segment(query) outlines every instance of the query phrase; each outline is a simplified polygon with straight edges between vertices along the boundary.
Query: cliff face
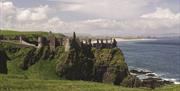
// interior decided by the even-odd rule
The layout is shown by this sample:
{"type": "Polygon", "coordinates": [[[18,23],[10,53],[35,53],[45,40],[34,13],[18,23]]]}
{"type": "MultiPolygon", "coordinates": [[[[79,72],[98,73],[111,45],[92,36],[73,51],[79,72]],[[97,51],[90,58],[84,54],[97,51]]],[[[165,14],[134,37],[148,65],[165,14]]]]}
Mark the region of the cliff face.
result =
{"type": "Polygon", "coordinates": [[[94,50],[95,61],[94,64],[94,77],[95,81],[107,83],[112,83],[118,85],[119,85],[128,74],[129,73],[128,70],[127,64],[125,62],[124,57],[120,49],[118,48],[113,48],[115,49],[110,49],[94,50]]]}
{"type": "Polygon", "coordinates": [[[109,83],[119,85],[123,80],[123,79],[129,75],[127,64],[125,62],[124,57],[120,49],[118,48],[107,49],[105,48],[101,49],[91,48],[91,46],[81,45],[79,45],[75,40],[73,41],[72,39],[71,47],[66,57],[62,60],[60,62],[57,66],[56,70],[59,76],[65,79],[74,80],[84,80],[100,82],[109,83]]]}

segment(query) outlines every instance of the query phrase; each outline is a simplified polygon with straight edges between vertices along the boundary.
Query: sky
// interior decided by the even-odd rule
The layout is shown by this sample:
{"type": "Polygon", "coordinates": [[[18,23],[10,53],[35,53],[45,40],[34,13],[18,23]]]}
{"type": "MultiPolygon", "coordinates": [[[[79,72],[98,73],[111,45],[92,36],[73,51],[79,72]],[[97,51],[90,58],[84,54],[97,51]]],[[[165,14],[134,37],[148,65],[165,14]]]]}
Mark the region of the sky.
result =
{"type": "Polygon", "coordinates": [[[180,0],[0,0],[0,29],[12,29],[22,31],[49,31],[63,33],[70,33],[74,32],[93,35],[149,35],[147,36],[156,35],[180,35],[180,0]]]}

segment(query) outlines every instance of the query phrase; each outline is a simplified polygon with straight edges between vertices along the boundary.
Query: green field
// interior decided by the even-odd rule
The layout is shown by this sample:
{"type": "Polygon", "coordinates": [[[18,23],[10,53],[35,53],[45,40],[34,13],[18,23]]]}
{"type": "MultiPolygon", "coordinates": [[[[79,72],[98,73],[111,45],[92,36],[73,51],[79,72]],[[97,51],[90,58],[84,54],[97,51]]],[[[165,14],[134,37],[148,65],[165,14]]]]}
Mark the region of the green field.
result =
{"type": "Polygon", "coordinates": [[[26,32],[15,31],[9,30],[0,30],[0,34],[7,36],[10,35],[30,35],[34,34],[39,35],[48,35],[48,32],[40,32],[42,31],[36,32],[31,31],[33,32],[30,31],[26,32]]]}
{"type": "MultiPolygon", "coordinates": [[[[49,33],[48,32],[36,31],[37,32],[31,31],[27,31],[25,32],[19,31],[5,30],[0,30],[0,35],[9,36],[23,35],[28,36],[34,35],[43,36],[48,36],[49,33]]],[[[62,34],[58,33],[53,33],[57,36],[60,35],[61,36],[65,36],[62,34]]]]}
{"type": "MultiPolygon", "coordinates": [[[[22,35],[20,36],[25,36],[28,40],[29,41],[37,41],[37,38],[40,36],[44,37],[48,37],[49,33],[48,32],[36,31],[37,32],[29,31],[23,32],[19,31],[5,30],[0,30],[0,37],[2,37],[3,35],[4,39],[9,40],[15,40],[19,37],[18,36],[22,35]]],[[[59,33],[53,33],[55,37],[56,36],[58,38],[64,37],[64,35],[59,33]]]]}
{"type": "Polygon", "coordinates": [[[153,90],[152,89],[144,88],[124,88],[126,87],[117,86],[106,84],[92,82],[82,81],[78,81],[60,80],[47,80],[31,79],[27,79],[26,77],[19,75],[0,75],[0,91],[180,91],[180,85],[171,85],[165,86],[161,88],[157,88],[153,90]]]}

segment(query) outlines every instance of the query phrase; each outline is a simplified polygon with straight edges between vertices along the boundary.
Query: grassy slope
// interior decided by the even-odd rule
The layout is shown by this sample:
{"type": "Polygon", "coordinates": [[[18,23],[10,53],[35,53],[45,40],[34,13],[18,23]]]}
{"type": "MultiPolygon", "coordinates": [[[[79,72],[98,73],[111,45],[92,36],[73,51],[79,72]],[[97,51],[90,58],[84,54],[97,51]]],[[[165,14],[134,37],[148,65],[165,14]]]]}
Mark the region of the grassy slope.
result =
{"type": "MultiPolygon", "coordinates": [[[[25,70],[20,69],[20,67],[19,67],[23,60],[23,59],[30,49],[31,48],[23,48],[22,50],[21,48],[18,52],[14,53],[9,53],[8,51],[8,54],[12,60],[8,61],[8,74],[13,75],[22,75],[28,78],[33,79],[45,79],[43,80],[48,79],[59,79],[58,75],[57,77],[55,70],[56,72],[56,64],[57,64],[59,60],[55,60],[55,59],[50,60],[50,59],[45,60],[41,59],[33,65],[27,70],[23,71],[25,70]]],[[[58,58],[62,58],[61,57],[62,56],[57,54],[56,56],[57,56],[56,58],[59,59],[57,58],[59,55],[60,57],[58,58]]],[[[60,49],[63,49],[61,48],[58,49],[61,51],[60,49]]],[[[63,54],[62,52],[61,54],[63,54]]]]}
{"type": "MultiPolygon", "coordinates": [[[[42,59],[38,61],[35,65],[31,66],[27,71],[24,71],[19,67],[22,62],[23,62],[24,58],[27,54],[32,48],[31,47],[25,48],[20,48],[10,43],[1,43],[0,46],[0,50],[1,48],[5,49],[7,53],[11,60],[7,62],[8,66],[8,74],[13,75],[22,75],[28,78],[35,79],[60,79],[57,76],[55,71],[57,62],[58,60],[56,59],[61,58],[58,52],[57,56],[55,61],[55,59],[49,60],[50,59],[44,60],[42,59]],[[17,50],[13,52],[8,50],[12,50],[10,49],[17,49],[17,50]]],[[[48,36],[48,32],[30,32],[32,31],[27,32],[23,32],[7,30],[0,30],[0,35],[2,35],[6,37],[7,38],[15,38],[15,37],[20,35],[24,35],[28,38],[36,38],[38,36],[43,36],[47,37],[48,36]]],[[[64,37],[64,35],[57,33],[56,32],[55,36],[64,37]]],[[[61,51],[59,52],[62,52],[62,49],[64,48],[58,48],[56,49],[61,51]]]]}
{"type": "Polygon", "coordinates": [[[7,75],[9,76],[0,75],[0,91],[180,91],[180,85],[173,85],[167,86],[153,90],[145,88],[127,88],[123,87],[115,86],[108,84],[97,83],[93,82],[79,81],[59,80],[45,80],[27,79],[26,77],[17,75],[7,75]]]}

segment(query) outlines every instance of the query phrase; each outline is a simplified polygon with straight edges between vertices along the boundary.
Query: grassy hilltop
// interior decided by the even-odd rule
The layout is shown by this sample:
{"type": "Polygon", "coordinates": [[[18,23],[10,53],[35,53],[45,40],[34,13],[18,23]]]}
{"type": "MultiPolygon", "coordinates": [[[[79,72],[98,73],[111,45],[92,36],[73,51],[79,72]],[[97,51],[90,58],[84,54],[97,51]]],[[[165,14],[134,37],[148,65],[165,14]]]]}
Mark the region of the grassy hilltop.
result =
{"type": "MultiPolygon", "coordinates": [[[[36,49],[32,47],[23,47],[15,46],[11,43],[0,43],[0,50],[5,50],[6,53],[10,59],[10,60],[7,61],[8,75],[4,75],[0,74],[0,91],[151,91],[151,89],[147,88],[127,88],[110,84],[99,83],[90,81],[93,79],[97,79],[96,80],[99,78],[93,78],[94,74],[93,70],[92,72],[90,72],[86,70],[91,70],[93,69],[89,69],[85,66],[81,69],[78,68],[84,65],[90,64],[84,60],[87,60],[92,61],[95,66],[100,67],[97,65],[114,65],[119,68],[109,68],[109,73],[111,73],[111,69],[113,73],[116,69],[121,70],[127,69],[127,65],[126,64],[122,52],[117,49],[111,50],[113,49],[103,49],[99,51],[99,50],[94,49],[90,50],[93,52],[86,51],[84,52],[79,51],[73,53],[74,50],[72,50],[72,53],[65,52],[63,46],[60,46],[56,48],[56,52],[52,54],[50,54],[49,48],[46,46],[41,49],[36,49]],[[73,71],[81,70],[86,73],[88,72],[88,74],[92,75],[92,79],[88,81],[74,80],[66,80],[66,78],[60,76],[59,70],[60,70],[62,64],[66,66],[64,68],[70,67],[67,69],[69,70],[65,69],[65,70],[70,73],[65,73],[66,77],[75,77],[71,75],[71,73],[72,69],[73,71]],[[76,60],[73,60],[73,55],[78,55],[75,53],[77,53],[81,54],[76,58],[76,60]],[[73,61],[77,61],[78,60],[80,60],[78,64],[73,64],[73,61]],[[76,68],[73,69],[73,67],[78,67],[76,68]],[[83,65],[80,64],[83,63],[83,65]],[[89,54],[92,53],[91,55],[89,54]],[[93,59],[88,59],[91,58],[93,59]]],[[[48,36],[48,32],[26,32],[6,31],[1,31],[0,36],[2,35],[9,39],[14,39],[17,35],[22,35],[31,36],[27,38],[31,38],[35,41],[34,35],[36,37],[39,35],[44,36],[48,36]]],[[[168,86],[163,87],[159,88],[156,88],[155,91],[180,91],[180,85],[170,85],[168,86]]],[[[101,80],[106,82],[108,80],[113,80],[115,75],[114,73],[112,76],[108,76],[101,80]],[[108,78],[111,77],[113,78],[108,78]]],[[[57,35],[63,37],[63,35],[61,34],[55,34],[57,35]]],[[[78,72],[72,72],[73,73],[79,75],[78,72]]]]}
{"type": "MultiPolygon", "coordinates": [[[[12,38],[19,35],[25,35],[26,37],[30,37],[43,36],[47,37],[49,33],[48,32],[36,31],[37,32],[31,31],[27,31],[25,32],[19,31],[5,30],[0,30],[0,35],[2,35],[6,37],[10,37],[8,38],[12,37],[12,38]]],[[[53,34],[57,37],[60,36],[64,37],[64,35],[59,33],[57,33],[53,34]]]]}
{"type": "MultiPolygon", "coordinates": [[[[13,41],[13,42],[17,42],[18,41],[14,41],[15,40],[19,39],[18,38],[18,36],[21,36],[19,35],[24,36],[26,37],[26,41],[33,43],[36,41],[37,41],[37,40],[39,36],[44,37],[48,37],[49,32],[48,34],[48,32],[36,31],[38,32],[29,31],[23,32],[19,31],[5,30],[0,30],[0,38],[4,37],[2,38],[8,40],[13,40],[13,41]]],[[[66,37],[62,34],[58,33],[54,33],[55,36],[59,38],[60,37],[66,37]]]]}

